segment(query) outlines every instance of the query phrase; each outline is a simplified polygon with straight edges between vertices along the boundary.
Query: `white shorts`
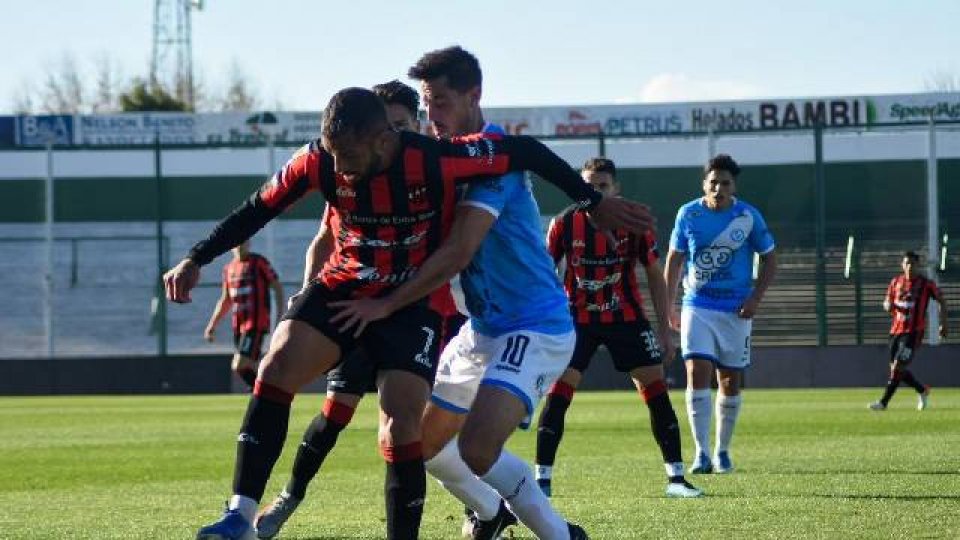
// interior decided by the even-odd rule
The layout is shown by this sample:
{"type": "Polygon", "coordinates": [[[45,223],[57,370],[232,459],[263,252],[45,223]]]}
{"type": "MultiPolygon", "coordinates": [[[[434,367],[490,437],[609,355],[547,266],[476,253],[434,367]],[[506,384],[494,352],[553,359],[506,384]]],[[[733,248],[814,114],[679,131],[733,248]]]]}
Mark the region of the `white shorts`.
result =
{"type": "Polygon", "coordinates": [[[691,357],[695,357],[710,360],[719,367],[727,369],[746,369],[751,363],[751,350],[750,339],[752,328],[752,319],[742,319],[735,313],[718,311],[699,307],[683,306],[681,313],[681,325],[680,334],[682,355],[685,360],[691,357]]]}
{"type": "Polygon", "coordinates": [[[562,375],[572,356],[576,341],[576,332],[554,335],[528,331],[517,331],[495,337],[491,337],[476,333],[468,320],[441,353],[431,401],[441,408],[462,414],[468,412],[476,396],[480,384],[500,387],[512,393],[525,404],[527,414],[520,427],[524,429],[529,427],[532,415],[537,405],[553,383],[562,375]]]}

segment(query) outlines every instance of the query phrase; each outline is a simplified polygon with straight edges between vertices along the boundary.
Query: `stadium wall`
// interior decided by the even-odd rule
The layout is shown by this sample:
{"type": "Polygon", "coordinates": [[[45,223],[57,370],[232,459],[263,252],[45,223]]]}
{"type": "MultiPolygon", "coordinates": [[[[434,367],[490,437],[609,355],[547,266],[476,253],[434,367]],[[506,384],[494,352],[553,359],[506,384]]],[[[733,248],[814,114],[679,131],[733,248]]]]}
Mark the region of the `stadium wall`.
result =
{"type": "MultiPolygon", "coordinates": [[[[228,355],[205,356],[135,357],[54,359],[0,360],[0,395],[126,394],[185,394],[243,392],[243,387],[230,372],[228,355]]],[[[751,388],[783,388],[880,387],[887,379],[887,348],[881,345],[867,346],[793,347],[755,347],[752,367],[747,371],[745,385],[751,388]]],[[[912,369],[919,379],[938,387],[960,387],[960,363],[955,361],[960,353],[960,344],[922,348],[912,369]]],[[[614,370],[606,352],[602,348],[584,377],[581,390],[626,390],[634,388],[625,375],[614,370]]],[[[681,362],[674,362],[667,370],[673,388],[683,388],[685,377],[681,362]]],[[[326,390],[322,380],[310,385],[305,391],[318,393],[326,390]]]]}

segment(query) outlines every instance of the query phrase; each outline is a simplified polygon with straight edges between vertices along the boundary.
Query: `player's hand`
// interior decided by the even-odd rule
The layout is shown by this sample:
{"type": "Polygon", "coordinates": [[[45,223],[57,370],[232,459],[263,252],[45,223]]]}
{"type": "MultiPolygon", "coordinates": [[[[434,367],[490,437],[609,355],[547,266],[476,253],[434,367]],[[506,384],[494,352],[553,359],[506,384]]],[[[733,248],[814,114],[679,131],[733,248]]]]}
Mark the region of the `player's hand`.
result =
{"type": "Polygon", "coordinates": [[[215,340],[215,328],[209,326],[205,329],[204,333],[204,337],[206,341],[210,342],[214,342],[215,340]]]}
{"type": "Polygon", "coordinates": [[[662,358],[662,362],[664,366],[671,364],[675,358],[676,352],[671,332],[669,327],[661,327],[661,328],[658,334],[658,338],[660,342],[662,358]]]}
{"type": "Polygon", "coordinates": [[[942,323],[940,324],[939,325],[938,330],[940,338],[946,338],[948,334],[947,328],[946,324],[942,323]]]}
{"type": "Polygon", "coordinates": [[[189,292],[196,286],[199,281],[200,275],[200,268],[196,263],[189,259],[184,259],[174,267],[166,272],[163,277],[163,281],[167,299],[177,303],[189,303],[192,299],[189,292]]]}
{"type": "Polygon", "coordinates": [[[649,230],[655,231],[656,220],[650,212],[649,207],[643,204],[618,197],[604,197],[594,208],[588,211],[589,216],[597,227],[601,229],[612,229],[623,228],[635,234],[642,234],[649,230]]]}
{"type": "Polygon", "coordinates": [[[741,305],[738,311],[738,316],[743,319],[749,319],[753,318],[757,311],[759,304],[759,300],[753,297],[750,297],[741,305]]]}
{"type": "Polygon", "coordinates": [[[358,337],[364,330],[369,323],[386,318],[393,312],[385,298],[363,298],[352,300],[339,301],[327,303],[332,308],[341,310],[330,318],[332,324],[343,323],[338,330],[345,333],[351,328],[356,326],[353,336],[358,337]]]}
{"type": "Polygon", "coordinates": [[[669,320],[669,327],[674,331],[679,332],[681,325],[681,319],[680,312],[678,307],[675,306],[670,309],[669,320]]]}

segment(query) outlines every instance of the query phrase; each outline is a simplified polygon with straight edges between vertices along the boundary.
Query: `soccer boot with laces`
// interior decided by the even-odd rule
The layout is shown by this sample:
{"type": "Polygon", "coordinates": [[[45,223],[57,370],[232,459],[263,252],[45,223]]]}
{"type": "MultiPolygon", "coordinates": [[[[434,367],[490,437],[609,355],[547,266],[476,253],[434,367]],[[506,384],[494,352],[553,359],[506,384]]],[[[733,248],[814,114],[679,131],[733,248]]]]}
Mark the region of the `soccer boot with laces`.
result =
{"type": "Polygon", "coordinates": [[[258,539],[271,539],[277,535],[285,523],[295,511],[301,502],[301,500],[288,493],[284,490],[270,505],[262,510],[255,520],[256,531],[258,539]]]}
{"type": "Polygon", "coordinates": [[[226,510],[220,520],[210,525],[201,528],[197,533],[196,540],[257,540],[255,530],[247,520],[236,510],[226,510]]]}
{"type": "Polygon", "coordinates": [[[474,514],[468,518],[471,527],[468,531],[466,522],[464,525],[464,532],[470,532],[464,536],[473,540],[499,540],[503,531],[508,527],[517,524],[517,519],[507,507],[502,501],[495,517],[488,521],[481,520],[474,514]]]}
{"type": "Polygon", "coordinates": [[[872,410],[875,411],[885,411],[887,407],[885,404],[879,401],[875,401],[877,402],[870,403],[868,407],[872,410]]]}
{"type": "Polygon", "coordinates": [[[666,489],[666,496],[674,498],[692,498],[701,497],[703,494],[702,490],[694,486],[681,477],[679,480],[669,482],[666,489]]]}

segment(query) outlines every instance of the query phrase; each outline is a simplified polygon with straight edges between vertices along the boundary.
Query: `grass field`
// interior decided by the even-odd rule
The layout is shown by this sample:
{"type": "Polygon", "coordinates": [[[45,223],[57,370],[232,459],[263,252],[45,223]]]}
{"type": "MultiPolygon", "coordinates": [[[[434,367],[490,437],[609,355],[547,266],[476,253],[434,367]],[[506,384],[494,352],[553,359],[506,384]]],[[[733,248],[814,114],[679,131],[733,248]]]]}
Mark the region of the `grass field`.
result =
{"type": "MultiPolygon", "coordinates": [[[[879,390],[748,391],[733,450],[737,471],[731,475],[692,478],[709,496],[698,500],[665,500],[663,469],[649,430],[647,413],[633,393],[579,393],[571,410],[554,477],[555,503],[563,514],[584,525],[594,540],[629,538],[844,538],[960,538],[960,389],[934,389],[931,410],[917,412],[915,393],[901,389],[887,412],[875,413],[866,409],[879,390]]],[[[117,539],[192,538],[196,528],[217,518],[228,495],[234,456],[234,439],[247,400],[240,396],[0,398],[0,539],[117,539]]],[[[303,539],[383,539],[382,466],[376,447],[376,418],[372,400],[365,402],[313,485],[307,500],[280,537],[303,539]]],[[[431,481],[421,537],[444,540],[459,537],[461,507],[431,481]]],[[[274,496],[286,480],[296,442],[321,398],[306,394],[297,398],[287,446],[266,493],[274,496]]],[[[512,449],[532,461],[534,433],[519,433],[510,444],[512,449]]],[[[681,393],[671,395],[682,419],[686,459],[692,452],[681,393]]],[[[534,538],[527,530],[513,528],[514,538],[534,538]]]]}

